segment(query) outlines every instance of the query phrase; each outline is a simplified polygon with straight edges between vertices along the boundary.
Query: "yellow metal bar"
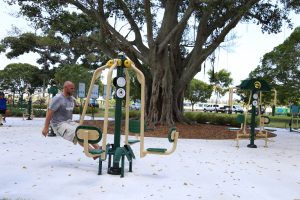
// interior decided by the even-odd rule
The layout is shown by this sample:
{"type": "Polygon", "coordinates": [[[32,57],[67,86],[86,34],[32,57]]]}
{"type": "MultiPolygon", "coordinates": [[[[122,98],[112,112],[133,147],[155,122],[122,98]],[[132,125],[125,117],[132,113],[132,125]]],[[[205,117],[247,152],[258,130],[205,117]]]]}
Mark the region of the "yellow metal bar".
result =
{"type": "Polygon", "coordinates": [[[140,157],[144,157],[146,154],[144,150],[144,118],[145,100],[145,78],[142,72],[141,72],[132,62],[131,67],[135,72],[137,76],[137,78],[141,85],[141,102],[140,119],[140,157]]]}
{"type": "MultiPolygon", "coordinates": [[[[103,149],[106,145],[107,137],[108,127],[108,123],[109,105],[109,100],[111,91],[112,75],[113,69],[117,67],[118,63],[118,59],[115,59],[113,64],[109,69],[107,76],[106,96],[105,101],[105,106],[104,121],[103,130],[102,145],[103,149]]],[[[103,160],[105,160],[106,156],[106,152],[104,153],[102,153],[101,158],[103,160]]]]}
{"type": "MultiPolygon", "coordinates": [[[[125,144],[129,145],[128,141],[129,129],[129,112],[130,96],[130,79],[129,74],[127,69],[125,69],[126,86],[126,94],[125,111],[125,144]]],[[[127,64],[128,65],[128,61],[127,64]]],[[[128,67],[130,66],[126,66],[128,67]]],[[[131,63],[130,64],[131,66],[131,63]]]]}
{"type": "Polygon", "coordinates": [[[86,99],[83,109],[83,110],[80,117],[80,125],[82,125],[84,121],[84,117],[85,117],[89,101],[89,99],[90,99],[93,88],[93,86],[97,78],[98,79],[100,77],[102,70],[108,67],[108,65],[103,65],[105,66],[100,67],[97,69],[95,71],[92,78],[89,89],[86,99]]]}

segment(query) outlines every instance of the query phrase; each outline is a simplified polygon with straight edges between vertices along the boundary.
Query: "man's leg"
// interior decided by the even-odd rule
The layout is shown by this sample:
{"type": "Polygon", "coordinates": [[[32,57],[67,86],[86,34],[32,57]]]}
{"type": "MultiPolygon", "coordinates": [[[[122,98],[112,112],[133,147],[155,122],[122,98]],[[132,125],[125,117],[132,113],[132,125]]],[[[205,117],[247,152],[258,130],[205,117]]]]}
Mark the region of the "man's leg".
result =
{"type": "Polygon", "coordinates": [[[4,110],[4,114],[3,121],[6,122],[7,112],[7,110],[4,110]]]}
{"type": "MultiPolygon", "coordinates": [[[[89,150],[97,149],[100,149],[102,147],[97,144],[91,144],[93,145],[89,145],[88,149],[89,147],[89,150]]],[[[83,148],[84,146],[82,142],[78,142],[80,146],[81,145],[83,148]]]]}
{"type": "MultiPolygon", "coordinates": [[[[79,125],[78,123],[71,121],[68,122],[66,122],[64,126],[65,126],[66,130],[63,137],[64,137],[64,139],[71,141],[74,143],[77,143],[73,141],[76,140],[76,136],[75,135],[76,129],[79,125]]],[[[92,144],[90,145],[89,146],[89,150],[94,149],[100,149],[100,146],[97,144],[92,144]]],[[[83,144],[79,142],[78,142],[82,147],[83,145],[83,144]]]]}

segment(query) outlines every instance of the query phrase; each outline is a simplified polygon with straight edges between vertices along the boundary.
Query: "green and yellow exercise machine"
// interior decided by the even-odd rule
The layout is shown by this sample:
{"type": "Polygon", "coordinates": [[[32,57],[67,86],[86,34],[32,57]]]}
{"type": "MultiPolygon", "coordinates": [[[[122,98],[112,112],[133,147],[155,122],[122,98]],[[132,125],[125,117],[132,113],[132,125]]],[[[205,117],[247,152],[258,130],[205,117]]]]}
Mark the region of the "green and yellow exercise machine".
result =
{"type": "Polygon", "coordinates": [[[141,86],[141,103],[140,118],[139,122],[140,128],[139,140],[140,144],[140,158],[144,157],[148,154],[164,155],[168,155],[175,151],[177,144],[179,134],[176,130],[176,128],[172,128],[169,130],[168,137],[169,142],[173,143],[170,149],[162,148],[149,148],[145,149],[144,134],[145,125],[144,122],[145,98],[145,78],[143,74],[134,64],[131,60],[127,59],[123,56],[119,58],[110,60],[103,66],[96,69],[93,75],[87,97],[87,99],[90,99],[94,82],[100,77],[103,70],[108,69],[107,77],[106,94],[111,94],[112,84],[115,86],[115,108],[114,131],[114,143],[112,144],[107,143],[108,124],[109,102],[110,95],[106,95],[105,102],[104,121],[102,129],[99,127],[89,126],[83,125],[86,112],[88,105],[88,101],[85,102],[80,120],[80,124],[76,131],[76,136],[78,140],[84,144],[84,151],[87,157],[92,157],[99,156],[99,164],[98,175],[102,174],[102,162],[108,158],[108,174],[124,176],[125,156],[129,163],[129,172],[132,172],[132,162],[135,156],[129,143],[134,143],[129,141],[129,114],[130,94],[129,96],[130,88],[130,79],[128,70],[132,70],[134,71],[141,86]],[[125,143],[122,147],[121,144],[122,107],[123,101],[125,101],[124,110],[125,108],[125,143]],[[88,149],[89,144],[98,143],[102,140],[102,149],[92,151],[88,149]],[[116,69],[116,77],[112,78],[114,69],[116,69]]]}
{"type": "Polygon", "coordinates": [[[291,105],[290,108],[290,112],[291,118],[289,123],[290,131],[291,132],[300,132],[299,119],[300,110],[300,106],[298,105],[291,105]]]}
{"type": "MultiPolygon", "coordinates": [[[[240,85],[236,87],[236,89],[250,92],[250,95],[248,103],[246,106],[246,113],[242,115],[237,115],[237,122],[241,124],[241,128],[233,128],[231,129],[237,132],[235,141],[237,142],[236,146],[239,147],[239,140],[244,136],[249,136],[250,140],[250,144],[247,145],[247,147],[252,148],[256,148],[258,147],[254,144],[254,140],[260,137],[265,141],[264,147],[268,147],[268,141],[270,141],[268,138],[268,133],[273,130],[265,129],[265,125],[270,123],[270,119],[268,116],[262,115],[261,110],[262,96],[262,92],[267,92],[274,91],[274,99],[273,106],[275,109],[276,103],[276,98],[277,94],[275,89],[271,89],[268,83],[264,80],[259,78],[249,79],[243,80],[240,85]],[[250,130],[250,134],[247,133],[247,111],[251,106],[251,115],[250,130]],[[255,119],[257,115],[259,118],[259,129],[257,133],[255,133],[256,120],[255,119]]],[[[232,97],[232,94],[228,95],[232,97]]],[[[232,91],[234,90],[229,90],[232,91]]]]}

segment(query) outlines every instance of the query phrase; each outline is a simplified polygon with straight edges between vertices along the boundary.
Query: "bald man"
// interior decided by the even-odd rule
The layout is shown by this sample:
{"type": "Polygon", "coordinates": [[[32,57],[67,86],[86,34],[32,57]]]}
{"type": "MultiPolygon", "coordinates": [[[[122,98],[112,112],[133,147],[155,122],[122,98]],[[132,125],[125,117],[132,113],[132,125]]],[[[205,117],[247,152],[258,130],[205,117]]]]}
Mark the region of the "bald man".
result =
{"type": "MultiPolygon", "coordinates": [[[[73,121],[72,122],[72,117],[73,111],[75,104],[75,99],[72,95],[74,94],[75,88],[74,84],[70,81],[66,81],[63,86],[63,92],[55,96],[52,100],[49,106],[46,116],[45,124],[42,133],[46,138],[49,130],[49,126],[50,124],[54,132],[54,133],[59,135],[65,139],[72,142],[76,145],[77,141],[75,135],[76,128],[79,124],[73,121]]],[[[89,148],[99,149],[101,147],[96,144],[89,148]]],[[[83,144],[79,143],[81,146],[83,144]]]]}

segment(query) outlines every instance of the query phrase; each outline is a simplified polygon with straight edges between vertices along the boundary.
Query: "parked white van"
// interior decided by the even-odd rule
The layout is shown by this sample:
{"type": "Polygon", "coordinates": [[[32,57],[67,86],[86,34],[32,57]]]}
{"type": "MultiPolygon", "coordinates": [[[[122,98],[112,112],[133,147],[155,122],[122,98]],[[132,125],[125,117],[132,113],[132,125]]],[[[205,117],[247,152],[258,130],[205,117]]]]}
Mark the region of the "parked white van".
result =
{"type": "Polygon", "coordinates": [[[210,104],[205,107],[204,108],[204,112],[217,112],[217,111],[220,107],[220,105],[216,104],[210,104]]]}
{"type": "Polygon", "coordinates": [[[196,103],[194,106],[194,110],[197,111],[204,111],[204,108],[209,104],[207,103],[196,103]]]}
{"type": "Polygon", "coordinates": [[[187,111],[191,111],[192,109],[192,104],[189,102],[184,102],[183,105],[184,110],[187,111]]]}

